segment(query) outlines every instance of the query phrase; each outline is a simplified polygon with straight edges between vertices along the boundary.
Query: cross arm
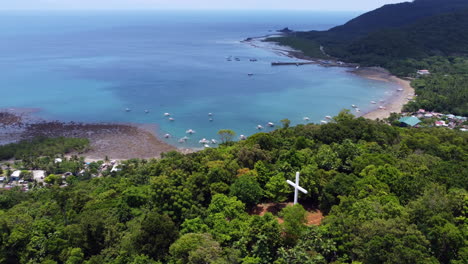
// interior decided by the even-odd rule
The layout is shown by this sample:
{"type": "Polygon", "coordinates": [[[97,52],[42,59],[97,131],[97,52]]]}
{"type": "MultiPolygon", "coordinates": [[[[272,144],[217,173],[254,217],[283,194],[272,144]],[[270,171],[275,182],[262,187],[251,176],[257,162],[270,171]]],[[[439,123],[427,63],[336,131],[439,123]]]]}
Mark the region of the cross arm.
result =
{"type": "Polygon", "coordinates": [[[295,188],[296,188],[303,193],[306,194],[308,193],[308,191],[299,186],[298,186],[293,182],[289,180],[287,180],[288,185],[289,184],[295,188]]]}

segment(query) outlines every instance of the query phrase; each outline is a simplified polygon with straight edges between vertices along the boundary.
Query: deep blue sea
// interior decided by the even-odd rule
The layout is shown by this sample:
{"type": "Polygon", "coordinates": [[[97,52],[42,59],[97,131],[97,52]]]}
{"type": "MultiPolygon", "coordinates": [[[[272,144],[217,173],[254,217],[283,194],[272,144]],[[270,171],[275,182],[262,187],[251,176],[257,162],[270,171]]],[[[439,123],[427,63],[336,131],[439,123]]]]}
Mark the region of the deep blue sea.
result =
{"type": "Polygon", "coordinates": [[[250,135],[257,132],[256,126],[260,124],[266,128],[267,121],[279,124],[281,119],[289,118],[293,124],[304,123],[303,117],[310,117],[310,121],[318,123],[328,115],[334,115],[353,104],[359,105],[363,113],[372,107],[369,101],[389,97],[394,84],[369,80],[352,75],[343,68],[327,68],[315,65],[275,67],[270,66],[272,61],[293,61],[268,49],[255,47],[239,42],[248,37],[266,35],[286,26],[296,30],[326,29],[345,22],[358,14],[353,13],[284,12],[196,11],[132,11],[80,12],[4,12],[0,14],[0,108],[40,108],[39,116],[52,120],[94,122],[126,122],[158,124],[158,135],[169,133],[174,137],[169,142],[180,147],[197,146],[201,138],[217,138],[216,132],[220,129],[232,129],[238,134],[250,135]],[[188,128],[196,131],[184,145],[176,142],[185,135],[188,128]],[[167,111],[175,120],[171,122],[163,115],[167,111]],[[237,57],[241,60],[226,61],[229,56],[237,57]],[[209,121],[208,113],[213,113],[213,122],[209,121]],[[259,60],[251,63],[251,57],[259,60]]]}

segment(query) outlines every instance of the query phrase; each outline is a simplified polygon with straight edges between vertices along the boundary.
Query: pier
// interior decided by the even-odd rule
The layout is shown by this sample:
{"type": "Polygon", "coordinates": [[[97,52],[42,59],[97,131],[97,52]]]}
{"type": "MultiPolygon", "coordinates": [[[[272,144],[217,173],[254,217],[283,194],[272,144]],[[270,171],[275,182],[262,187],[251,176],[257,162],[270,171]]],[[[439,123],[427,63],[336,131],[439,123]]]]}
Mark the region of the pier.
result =
{"type": "Polygon", "coordinates": [[[316,62],[273,62],[272,61],[271,66],[289,66],[287,65],[297,66],[313,64],[316,64],[316,62]]]}

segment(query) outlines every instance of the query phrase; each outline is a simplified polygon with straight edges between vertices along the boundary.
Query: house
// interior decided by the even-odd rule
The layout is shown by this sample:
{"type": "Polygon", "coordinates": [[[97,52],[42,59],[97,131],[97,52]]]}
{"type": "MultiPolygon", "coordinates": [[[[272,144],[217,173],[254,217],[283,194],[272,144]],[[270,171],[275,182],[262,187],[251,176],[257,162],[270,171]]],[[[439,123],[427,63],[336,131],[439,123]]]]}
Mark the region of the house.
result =
{"type": "Polygon", "coordinates": [[[10,179],[12,181],[17,181],[19,180],[21,175],[21,171],[17,170],[15,171],[11,174],[10,179]]]}
{"type": "Polygon", "coordinates": [[[6,181],[6,178],[3,176],[1,176],[0,179],[0,183],[2,183],[6,181]]]}
{"type": "Polygon", "coordinates": [[[33,179],[38,182],[43,182],[45,177],[46,177],[45,172],[44,170],[34,170],[32,171],[33,177],[33,179]]]}
{"type": "Polygon", "coordinates": [[[441,126],[445,126],[445,127],[449,125],[444,122],[446,121],[436,121],[435,124],[435,126],[440,127],[441,126]]]}
{"type": "Polygon", "coordinates": [[[430,75],[430,74],[429,70],[424,69],[422,70],[418,70],[417,73],[419,75],[430,75]]]}
{"type": "Polygon", "coordinates": [[[418,113],[424,114],[426,111],[424,109],[420,109],[419,108],[418,113]]]}
{"type": "Polygon", "coordinates": [[[60,158],[56,158],[54,162],[57,163],[61,163],[63,160],[60,158]]]}
{"type": "Polygon", "coordinates": [[[412,116],[408,116],[410,117],[403,117],[399,119],[399,121],[401,124],[401,126],[408,127],[414,127],[418,125],[421,121],[421,120],[416,117],[412,116]]]}

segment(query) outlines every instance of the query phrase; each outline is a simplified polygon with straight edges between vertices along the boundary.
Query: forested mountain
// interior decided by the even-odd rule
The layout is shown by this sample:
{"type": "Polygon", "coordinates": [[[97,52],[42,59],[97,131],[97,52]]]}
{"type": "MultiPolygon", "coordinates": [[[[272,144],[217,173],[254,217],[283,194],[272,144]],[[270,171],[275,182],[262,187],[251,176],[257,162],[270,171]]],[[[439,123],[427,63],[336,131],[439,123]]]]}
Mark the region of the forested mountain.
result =
{"type": "Polygon", "coordinates": [[[327,32],[334,33],[338,33],[347,37],[354,36],[361,36],[379,30],[392,28],[396,28],[414,23],[420,19],[440,14],[453,12],[464,8],[468,8],[468,2],[465,0],[414,0],[416,1],[386,5],[371,12],[366,13],[351,20],[343,25],[332,28],[327,32]]]}
{"type": "MultiPolygon", "coordinates": [[[[280,128],[270,133],[259,133],[242,142],[223,144],[219,147],[185,155],[176,152],[166,153],[161,160],[130,160],[123,163],[121,171],[104,170],[99,177],[91,177],[103,163],[91,163],[86,169],[82,159],[72,158],[57,165],[52,157],[38,157],[18,162],[15,166],[27,169],[34,167],[47,168],[49,175],[45,180],[49,185],[42,188],[34,182],[27,193],[17,189],[0,191],[0,263],[83,264],[154,264],[158,263],[183,264],[188,263],[243,264],[408,263],[433,263],[464,264],[468,258],[468,165],[468,133],[443,128],[405,129],[361,118],[357,119],[343,111],[330,124],[322,125],[311,124],[280,128]],[[307,224],[307,213],[301,205],[287,206],[278,213],[266,212],[262,217],[251,208],[260,203],[274,204],[292,200],[293,190],[285,181],[293,180],[296,171],[302,172],[300,185],[309,192],[300,196],[300,204],[321,210],[326,217],[319,226],[307,224]],[[67,178],[68,187],[60,184],[64,180],[56,174],[68,171],[75,172],[85,171],[67,178]]],[[[19,148],[34,150],[23,145],[19,148]]]]}
{"type": "MultiPolygon", "coordinates": [[[[464,0],[415,0],[417,1],[385,6],[362,15],[341,26],[325,31],[296,32],[288,35],[283,38],[275,38],[271,40],[303,51],[306,56],[323,58],[324,55],[320,49],[321,45],[326,54],[343,61],[361,64],[363,66],[378,66],[386,68],[396,75],[402,77],[416,77],[416,71],[420,69],[427,69],[436,74],[425,78],[432,79],[444,76],[446,85],[456,82],[456,96],[463,98],[468,98],[468,85],[465,81],[468,77],[468,68],[466,63],[468,54],[468,1],[464,0]]],[[[424,89],[418,89],[418,94],[423,96],[417,98],[411,109],[417,106],[433,110],[462,115],[468,114],[468,107],[466,101],[454,100],[455,90],[447,86],[424,89]]],[[[429,81],[426,83],[436,83],[436,81],[429,81]]]]}

